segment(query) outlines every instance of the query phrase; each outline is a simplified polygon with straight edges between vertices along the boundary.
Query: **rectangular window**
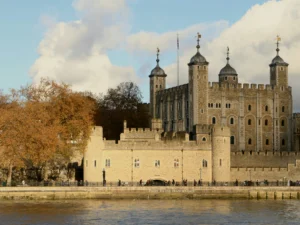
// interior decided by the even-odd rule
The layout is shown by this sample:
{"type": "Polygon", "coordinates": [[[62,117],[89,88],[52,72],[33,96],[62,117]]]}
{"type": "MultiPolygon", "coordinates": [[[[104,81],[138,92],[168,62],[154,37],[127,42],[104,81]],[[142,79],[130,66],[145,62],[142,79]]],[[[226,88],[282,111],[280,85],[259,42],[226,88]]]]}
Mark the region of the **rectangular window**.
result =
{"type": "Polygon", "coordinates": [[[134,166],[135,168],[139,168],[140,167],[140,163],[139,159],[135,159],[134,162],[134,166]]]}
{"type": "Polygon", "coordinates": [[[220,159],[220,166],[222,166],[222,159],[220,159]]]}
{"type": "Polygon", "coordinates": [[[106,159],[105,164],[106,167],[110,167],[110,159],[106,159]]]}
{"type": "Polygon", "coordinates": [[[86,167],[88,167],[88,160],[86,160],[86,167]]]}
{"type": "Polygon", "coordinates": [[[160,167],[160,160],[155,160],[155,167],[160,167]]]}
{"type": "Polygon", "coordinates": [[[97,162],[98,161],[94,160],[94,167],[97,167],[97,162]]]}

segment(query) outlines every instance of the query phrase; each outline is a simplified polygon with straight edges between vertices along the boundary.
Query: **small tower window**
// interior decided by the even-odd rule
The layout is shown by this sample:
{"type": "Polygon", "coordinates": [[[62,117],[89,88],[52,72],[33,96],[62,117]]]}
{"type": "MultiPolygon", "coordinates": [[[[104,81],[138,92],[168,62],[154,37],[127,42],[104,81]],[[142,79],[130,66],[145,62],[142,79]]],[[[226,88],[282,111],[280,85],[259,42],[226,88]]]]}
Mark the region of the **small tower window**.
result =
{"type": "Polygon", "coordinates": [[[266,118],[265,122],[265,126],[269,125],[268,124],[268,120],[266,118]]]}
{"type": "Polygon", "coordinates": [[[158,88],[158,85],[156,85],[156,88],[158,88]]]}
{"type": "Polygon", "coordinates": [[[227,80],[227,76],[226,75],[225,80],[227,80]]]}
{"type": "Polygon", "coordinates": [[[265,111],[268,111],[268,106],[266,104],[265,109],[265,111]]]}
{"type": "Polygon", "coordinates": [[[284,71],[284,67],[280,67],[280,71],[284,71]]]}
{"type": "Polygon", "coordinates": [[[214,116],[212,119],[212,124],[216,124],[216,118],[214,116]]]}
{"type": "Polygon", "coordinates": [[[202,164],[203,167],[207,167],[208,166],[208,162],[207,161],[203,159],[202,164]]]}
{"type": "Polygon", "coordinates": [[[232,136],[230,138],[230,144],[232,144],[232,146],[235,142],[235,138],[236,137],[232,136]]]}
{"type": "Polygon", "coordinates": [[[231,118],[230,120],[230,124],[234,124],[234,118],[231,118]]]}
{"type": "Polygon", "coordinates": [[[233,77],[233,80],[236,80],[236,77],[233,77]]]}
{"type": "Polygon", "coordinates": [[[202,141],[205,142],[206,140],[205,136],[204,138],[203,136],[202,141]]]}
{"type": "Polygon", "coordinates": [[[97,162],[98,161],[94,160],[94,167],[97,167],[97,162]]]}
{"type": "Polygon", "coordinates": [[[286,111],[285,110],[285,107],[283,105],[282,107],[282,112],[286,111]]]}
{"type": "Polygon", "coordinates": [[[248,125],[251,125],[251,119],[248,119],[248,125]]]}
{"type": "Polygon", "coordinates": [[[284,126],[285,125],[285,121],[283,119],[281,122],[281,126],[284,126]]]}
{"type": "Polygon", "coordinates": [[[206,70],[206,66],[203,66],[203,69],[206,70]]]}
{"type": "Polygon", "coordinates": [[[248,145],[251,145],[252,143],[252,139],[250,137],[248,140],[248,145]]]}
{"type": "Polygon", "coordinates": [[[251,111],[251,105],[248,105],[248,111],[251,111]]]}
{"type": "Polygon", "coordinates": [[[266,139],[266,145],[269,145],[269,139],[266,139]]]}
{"type": "Polygon", "coordinates": [[[219,162],[221,168],[222,165],[222,160],[221,158],[219,162]]]}
{"type": "Polygon", "coordinates": [[[282,139],[282,146],[285,146],[285,139],[282,139]]]}

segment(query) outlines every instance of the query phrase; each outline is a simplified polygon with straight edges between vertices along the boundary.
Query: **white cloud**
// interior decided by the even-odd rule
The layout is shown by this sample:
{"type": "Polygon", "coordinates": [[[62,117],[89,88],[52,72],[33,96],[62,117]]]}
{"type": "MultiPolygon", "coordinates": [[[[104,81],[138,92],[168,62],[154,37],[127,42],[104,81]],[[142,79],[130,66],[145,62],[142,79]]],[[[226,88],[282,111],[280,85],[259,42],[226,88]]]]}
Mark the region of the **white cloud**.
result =
{"type": "MultiPolygon", "coordinates": [[[[210,63],[209,69],[210,81],[217,81],[219,72],[226,62],[226,47],[230,46],[230,63],[238,72],[240,82],[259,83],[269,84],[269,64],[276,54],[275,38],[278,33],[282,38],[280,55],[284,60],[290,64],[289,69],[289,84],[293,87],[294,105],[295,110],[300,111],[300,99],[295,97],[300,95],[300,84],[299,80],[300,66],[299,60],[300,44],[300,0],[291,0],[277,1],[273,0],[260,5],[255,5],[238,21],[228,28],[225,21],[207,24],[195,25],[182,31],[178,31],[181,37],[180,40],[186,43],[187,39],[193,46],[184,44],[181,48],[180,62],[180,77],[181,83],[186,83],[188,69],[187,64],[192,56],[196,53],[195,44],[196,46],[195,38],[192,42],[192,39],[198,30],[202,34],[201,47],[200,51],[210,63]],[[212,32],[215,28],[216,32],[212,32]],[[219,31],[222,34],[218,35],[219,31]]],[[[153,54],[157,46],[161,46],[162,54],[168,54],[171,48],[174,48],[174,44],[177,31],[160,34],[147,32],[142,32],[133,35],[128,38],[128,48],[133,54],[144,51],[153,54]]],[[[167,74],[167,83],[173,87],[176,83],[176,63],[164,67],[167,74]]]]}
{"type": "MultiPolygon", "coordinates": [[[[77,90],[89,90],[96,93],[102,92],[106,92],[107,88],[117,86],[120,82],[129,80],[137,82],[138,79],[133,68],[134,67],[120,67],[112,64],[107,55],[107,51],[118,47],[123,44],[119,37],[127,36],[129,31],[128,21],[129,11],[124,0],[104,0],[100,1],[96,0],[76,0],[73,4],[74,8],[78,11],[81,19],[77,21],[52,23],[40,44],[38,49],[39,57],[29,71],[35,83],[43,77],[47,77],[72,84],[73,88],[77,90]]],[[[42,17],[41,20],[48,25],[49,21],[48,17],[42,17]]]]}

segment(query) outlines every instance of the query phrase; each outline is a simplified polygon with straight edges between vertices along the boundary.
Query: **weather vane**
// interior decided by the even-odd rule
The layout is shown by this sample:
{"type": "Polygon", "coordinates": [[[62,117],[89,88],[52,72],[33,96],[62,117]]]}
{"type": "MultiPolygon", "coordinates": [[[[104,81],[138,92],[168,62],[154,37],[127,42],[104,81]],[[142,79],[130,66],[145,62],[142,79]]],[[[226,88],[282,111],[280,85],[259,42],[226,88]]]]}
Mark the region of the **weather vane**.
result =
{"type": "Polygon", "coordinates": [[[278,34],[276,38],[277,42],[276,45],[277,43],[277,50],[276,48],[277,54],[278,56],[279,54],[279,50],[280,52],[279,45],[279,41],[281,41],[281,38],[278,34]]]}

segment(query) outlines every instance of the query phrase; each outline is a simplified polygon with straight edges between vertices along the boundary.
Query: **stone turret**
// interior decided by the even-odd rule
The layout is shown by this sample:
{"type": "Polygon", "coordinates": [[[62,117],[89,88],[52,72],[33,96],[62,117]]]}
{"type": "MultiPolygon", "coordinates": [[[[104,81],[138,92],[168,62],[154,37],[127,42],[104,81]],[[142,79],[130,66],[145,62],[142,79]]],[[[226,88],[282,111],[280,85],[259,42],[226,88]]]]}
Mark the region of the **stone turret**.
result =
{"type": "Polygon", "coordinates": [[[197,51],[195,55],[191,59],[189,64],[188,62],[189,70],[189,104],[188,108],[190,121],[189,122],[189,131],[192,131],[194,125],[199,124],[208,124],[207,112],[207,108],[208,102],[207,104],[208,94],[208,68],[209,62],[206,61],[205,57],[201,55],[199,51],[200,47],[199,43],[201,36],[198,32],[197,45],[197,51]]]}
{"type": "Polygon", "coordinates": [[[150,82],[150,112],[151,118],[156,118],[159,113],[156,111],[158,110],[156,107],[156,92],[160,90],[164,90],[166,86],[166,76],[167,76],[164,71],[159,65],[159,55],[160,51],[158,47],[157,50],[157,57],[156,61],[157,63],[156,67],[152,70],[150,76],[149,74],[150,82]]]}

